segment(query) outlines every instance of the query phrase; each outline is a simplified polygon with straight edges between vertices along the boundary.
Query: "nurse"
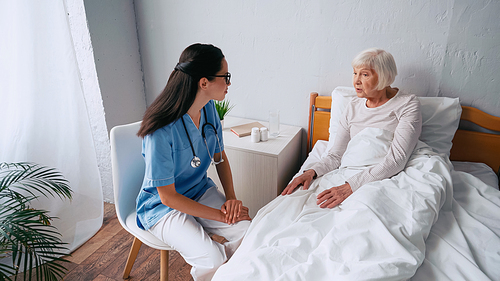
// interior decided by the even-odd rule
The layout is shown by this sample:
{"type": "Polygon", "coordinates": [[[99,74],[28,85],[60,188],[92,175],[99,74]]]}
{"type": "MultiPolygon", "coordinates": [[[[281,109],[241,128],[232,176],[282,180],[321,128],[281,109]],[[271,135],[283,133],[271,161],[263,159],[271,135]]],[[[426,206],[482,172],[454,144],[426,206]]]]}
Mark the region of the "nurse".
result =
{"type": "Polygon", "coordinates": [[[250,223],[249,211],[235,195],[231,171],[224,149],[222,130],[220,122],[213,100],[223,100],[227,92],[231,76],[228,70],[228,64],[221,50],[213,45],[201,44],[193,44],[184,50],[163,91],[146,110],[138,135],[143,138],[142,152],[146,166],[143,184],[137,199],[137,223],[139,227],[148,231],[178,251],[192,268],[191,273],[194,280],[210,280],[215,272],[234,252],[239,245],[250,223]],[[220,192],[215,184],[207,175],[207,170],[211,164],[215,164],[225,195],[220,192]]]}

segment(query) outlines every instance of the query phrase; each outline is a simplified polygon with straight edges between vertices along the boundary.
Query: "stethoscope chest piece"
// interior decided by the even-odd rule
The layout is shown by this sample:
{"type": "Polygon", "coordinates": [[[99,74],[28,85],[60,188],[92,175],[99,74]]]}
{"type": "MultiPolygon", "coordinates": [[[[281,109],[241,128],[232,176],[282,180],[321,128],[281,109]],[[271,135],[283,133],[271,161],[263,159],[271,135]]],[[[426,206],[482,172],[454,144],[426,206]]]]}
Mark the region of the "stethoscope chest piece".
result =
{"type": "Polygon", "coordinates": [[[200,166],[201,165],[201,161],[199,157],[196,156],[195,155],[191,161],[191,166],[194,168],[196,168],[200,166]]]}
{"type": "MultiPolygon", "coordinates": [[[[216,165],[224,161],[222,158],[217,162],[215,162],[213,158],[210,154],[210,153],[206,139],[205,132],[205,126],[208,126],[213,128],[215,135],[220,150],[221,147],[218,136],[217,131],[214,125],[206,121],[207,123],[204,124],[202,128],[202,136],[204,140],[208,155],[211,157],[211,163],[215,165],[216,165]]],[[[185,131],[193,154],[193,157],[191,161],[190,160],[190,165],[194,168],[198,168],[201,164],[201,160],[195,153],[194,147],[185,124],[183,117],[179,118],[181,119],[185,131]]],[[[205,117],[205,120],[208,120],[205,108],[203,108],[204,113],[205,117]]]]}

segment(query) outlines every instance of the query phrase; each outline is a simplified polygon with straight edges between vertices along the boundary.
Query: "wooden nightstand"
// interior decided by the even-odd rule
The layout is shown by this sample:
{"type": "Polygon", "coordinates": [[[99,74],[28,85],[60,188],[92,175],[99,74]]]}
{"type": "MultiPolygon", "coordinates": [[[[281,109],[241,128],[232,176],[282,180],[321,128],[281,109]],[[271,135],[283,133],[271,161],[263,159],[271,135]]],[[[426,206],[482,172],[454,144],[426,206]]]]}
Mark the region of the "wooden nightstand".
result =
{"type": "MultiPolygon", "coordinates": [[[[276,138],[271,138],[266,142],[252,143],[250,136],[240,138],[230,131],[230,127],[257,121],[229,116],[226,117],[223,131],[225,151],[231,166],[236,196],[246,206],[250,209],[250,215],[253,219],[258,210],[280,194],[283,189],[297,172],[300,167],[301,161],[301,127],[291,126],[280,124],[280,135],[276,138]]],[[[208,171],[208,176],[212,178],[222,192],[223,190],[217,175],[215,167],[211,166],[208,171]]],[[[259,121],[262,125],[267,126],[267,122],[259,121]]]]}

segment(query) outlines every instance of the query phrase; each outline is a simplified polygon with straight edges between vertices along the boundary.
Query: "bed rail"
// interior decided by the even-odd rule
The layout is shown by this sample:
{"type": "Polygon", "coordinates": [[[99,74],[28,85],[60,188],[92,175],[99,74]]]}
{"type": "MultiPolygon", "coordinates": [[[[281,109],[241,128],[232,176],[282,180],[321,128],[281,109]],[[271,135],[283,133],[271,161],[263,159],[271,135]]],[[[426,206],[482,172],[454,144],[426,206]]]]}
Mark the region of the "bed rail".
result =
{"type": "Polygon", "coordinates": [[[315,143],[319,140],[329,140],[329,131],[331,103],[331,96],[321,96],[316,92],[312,92],[310,95],[310,100],[309,117],[307,150],[310,152],[315,143]]]}
{"type": "MultiPolygon", "coordinates": [[[[500,166],[500,135],[498,134],[478,132],[458,129],[452,141],[453,144],[450,155],[450,160],[458,161],[481,162],[486,164],[492,168],[498,175],[500,166]]],[[[466,106],[462,106],[462,111],[461,120],[469,121],[483,128],[493,131],[500,132],[500,117],[493,116],[473,107],[466,106]]]]}

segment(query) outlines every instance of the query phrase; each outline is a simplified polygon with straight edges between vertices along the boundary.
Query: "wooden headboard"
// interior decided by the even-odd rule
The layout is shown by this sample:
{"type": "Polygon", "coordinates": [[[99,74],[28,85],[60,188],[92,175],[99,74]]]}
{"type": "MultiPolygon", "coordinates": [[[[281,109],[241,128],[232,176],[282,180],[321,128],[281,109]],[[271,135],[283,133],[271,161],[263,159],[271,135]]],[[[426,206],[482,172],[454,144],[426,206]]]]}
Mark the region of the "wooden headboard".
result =
{"type": "MultiPolygon", "coordinates": [[[[451,148],[450,160],[474,162],[481,162],[487,164],[498,174],[500,166],[500,135],[494,134],[470,131],[459,129],[454,136],[452,150],[451,148]]],[[[328,140],[329,136],[329,130],[331,102],[331,96],[320,96],[314,92],[310,94],[309,122],[308,133],[308,150],[309,152],[318,140],[328,140]]],[[[466,106],[462,106],[462,111],[461,120],[470,121],[477,125],[489,130],[500,132],[500,117],[495,117],[475,108],[466,106]]]]}

